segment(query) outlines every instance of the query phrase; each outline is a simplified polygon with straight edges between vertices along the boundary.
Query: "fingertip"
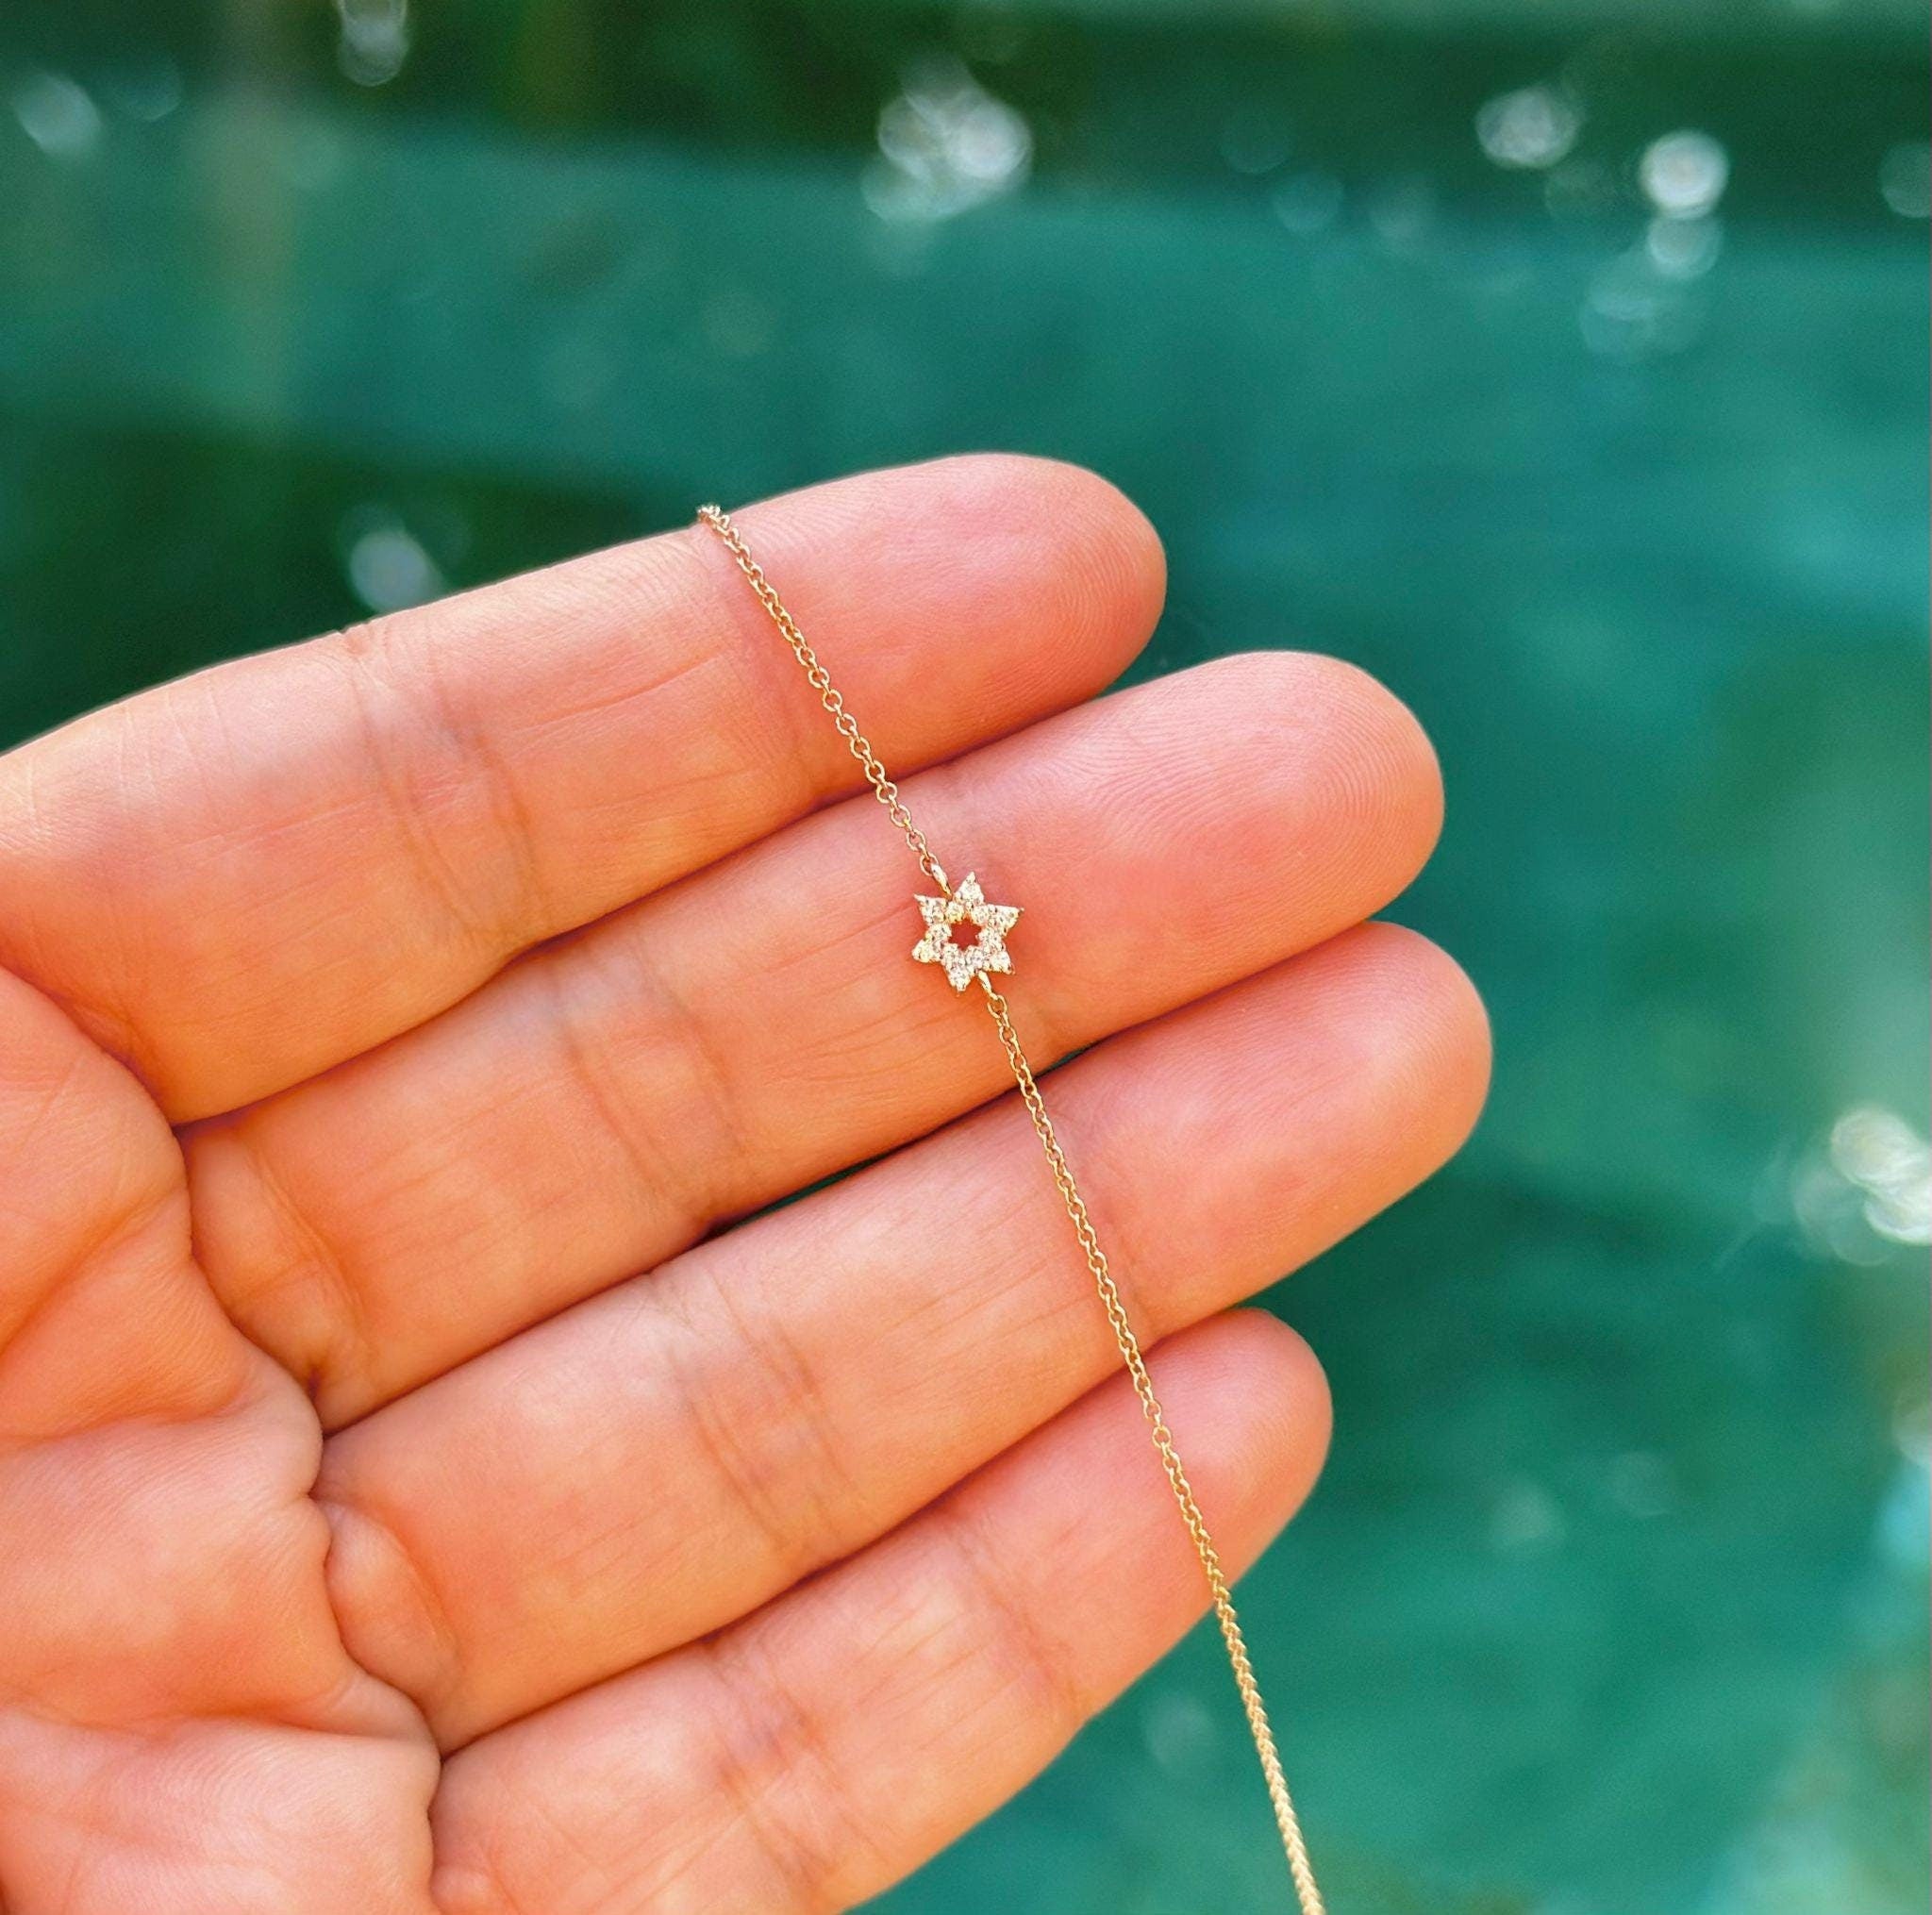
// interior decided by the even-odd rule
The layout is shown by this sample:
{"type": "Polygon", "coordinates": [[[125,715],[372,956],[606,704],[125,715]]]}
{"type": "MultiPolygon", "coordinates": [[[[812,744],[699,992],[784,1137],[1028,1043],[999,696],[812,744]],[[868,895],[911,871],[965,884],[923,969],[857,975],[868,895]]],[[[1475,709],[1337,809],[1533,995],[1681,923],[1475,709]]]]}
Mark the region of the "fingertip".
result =
{"type": "Polygon", "coordinates": [[[1352,969],[1356,989],[1365,1000],[1361,1027],[1365,1038],[1375,1037],[1376,1052],[1407,1075],[1408,1093],[1404,1102],[1427,1147],[1427,1169],[1440,1167],[1466,1141],[1480,1117],[1491,1080],[1492,1051],[1491,1021],[1476,987],[1455,958],[1423,934],[1391,922],[1372,921],[1335,941],[1335,958],[1352,969]]]}
{"type": "Polygon", "coordinates": [[[1334,700],[1338,722],[1355,749],[1360,815],[1373,828],[1387,813],[1380,793],[1395,790],[1405,795],[1406,844],[1411,863],[1410,877],[1422,869],[1438,845],[1444,819],[1444,791],[1440,760],[1430,738],[1411,708],[1372,674],[1349,661],[1319,656],[1313,659],[1334,700]]]}
{"type": "Polygon", "coordinates": [[[1084,467],[1053,458],[1006,452],[977,452],[860,475],[752,508],[746,522],[777,524],[808,506],[822,533],[837,523],[856,544],[890,541],[912,565],[942,585],[956,608],[984,602],[994,608],[991,621],[1024,633],[1010,663],[1024,670],[1066,678],[1084,696],[1110,682],[1139,655],[1157,624],[1166,591],[1165,549],[1148,518],[1117,486],[1084,467]]]}
{"type": "Polygon", "coordinates": [[[1010,490],[1015,506],[1060,530],[1070,574],[1070,611],[1091,629],[1096,655],[1110,661],[1109,679],[1132,661],[1153,633],[1165,602],[1168,566],[1163,542],[1147,515],[1114,483],[1085,467],[1050,458],[1003,454],[976,456],[969,462],[986,466],[989,483],[1010,490]]]}
{"type": "Polygon", "coordinates": [[[1331,851],[1344,865],[1370,862],[1388,873],[1389,896],[1396,894],[1424,867],[1441,836],[1444,803],[1441,767],[1434,746],[1412,710],[1374,675],[1345,660],[1315,653],[1261,650],[1230,655],[1199,669],[1211,674],[1217,696],[1234,715],[1229,722],[1267,727],[1317,775],[1306,788],[1319,807],[1331,851]]]}

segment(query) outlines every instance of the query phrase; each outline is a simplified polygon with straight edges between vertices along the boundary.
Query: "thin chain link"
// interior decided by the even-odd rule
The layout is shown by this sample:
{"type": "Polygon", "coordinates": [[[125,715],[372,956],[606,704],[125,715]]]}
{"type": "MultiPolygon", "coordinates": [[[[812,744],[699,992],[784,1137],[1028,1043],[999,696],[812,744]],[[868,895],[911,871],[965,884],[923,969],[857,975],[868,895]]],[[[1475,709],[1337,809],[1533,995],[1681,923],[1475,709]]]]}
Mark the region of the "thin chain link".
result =
{"type": "Polygon", "coordinates": [[[867,737],[846,708],[831,678],[726,513],[714,504],[700,508],[699,517],[718,534],[732,554],[738,567],[795,658],[854,758],[858,762],[876,797],[916,857],[924,874],[950,897],[948,879],[901,799],[899,791],[867,737]]]}
{"type": "Polygon", "coordinates": [[[1013,1023],[1008,1001],[982,972],[979,977],[1013,1075],[1086,1261],[1114,1339],[1136,1392],[1156,1450],[1204,1573],[1304,1915],[1324,1915],[1324,1907],[1220,1556],[1202,1513],[1156,1391],[1140,1341],[1013,1023]]]}
{"type": "MultiPolygon", "coordinates": [[[[1011,1073],[1090,1272],[1120,1356],[1132,1382],[1159,1462],[1200,1563],[1259,1763],[1303,1915],[1326,1915],[1225,1574],[1158,1398],[1141,1343],[1011,1017],[1009,1003],[984,972],[977,974],[1011,1073]]],[[[847,710],[829,675],[728,517],[719,507],[707,505],[698,516],[723,539],[772,621],[792,651],[881,803],[919,859],[922,871],[950,895],[945,877],[869,741],[847,710]]]]}

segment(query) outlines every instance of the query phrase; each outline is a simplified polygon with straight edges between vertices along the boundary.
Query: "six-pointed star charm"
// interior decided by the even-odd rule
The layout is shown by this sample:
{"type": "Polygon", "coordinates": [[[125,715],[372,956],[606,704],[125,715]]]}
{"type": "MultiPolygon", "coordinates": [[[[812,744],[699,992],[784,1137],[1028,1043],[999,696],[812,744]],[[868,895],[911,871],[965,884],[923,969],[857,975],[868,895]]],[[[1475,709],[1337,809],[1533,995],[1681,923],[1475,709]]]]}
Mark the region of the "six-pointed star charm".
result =
{"type": "Polygon", "coordinates": [[[980,973],[1008,973],[1012,964],[1004,941],[1021,914],[1021,908],[988,903],[974,875],[969,872],[950,898],[915,895],[927,929],[911,954],[920,963],[940,963],[955,991],[961,991],[980,973]],[[970,924],[978,934],[969,943],[957,941],[956,927],[970,924]]]}

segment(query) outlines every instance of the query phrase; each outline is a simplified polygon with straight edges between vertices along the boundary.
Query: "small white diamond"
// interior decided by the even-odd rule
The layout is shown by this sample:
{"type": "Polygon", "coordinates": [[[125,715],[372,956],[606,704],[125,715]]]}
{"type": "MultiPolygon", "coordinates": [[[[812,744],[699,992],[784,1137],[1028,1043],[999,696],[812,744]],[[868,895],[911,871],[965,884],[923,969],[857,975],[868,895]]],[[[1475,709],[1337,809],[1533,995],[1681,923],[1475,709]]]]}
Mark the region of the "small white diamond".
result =
{"type": "Polygon", "coordinates": [[[1021,914],[1021,908],[988,903],[974,874],[970,872],[949,898],[915,895],[926,929],[911,954],[918,962],[940,965],[956,991],[961,991],[981,973],[1009,973],[1012,964],[1004,941],[1021,914]],[[960,944],[954,940],[955,926],[970,922],[977,935],[971,944],[960,944]]]}

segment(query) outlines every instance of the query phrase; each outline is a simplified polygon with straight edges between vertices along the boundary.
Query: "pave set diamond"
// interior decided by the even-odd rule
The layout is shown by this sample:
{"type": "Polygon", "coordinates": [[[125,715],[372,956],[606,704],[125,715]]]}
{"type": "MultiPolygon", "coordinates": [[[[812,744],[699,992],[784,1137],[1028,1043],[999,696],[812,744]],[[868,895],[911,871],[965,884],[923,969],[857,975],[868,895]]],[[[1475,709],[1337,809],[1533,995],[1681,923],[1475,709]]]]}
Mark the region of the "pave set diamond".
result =
{"type": "Polygon", "coordinates": [[[960,992],[981,973],[1010,973],[1011,961],[1004,941],[1021,914],[1021,908],[987,902],[975,875],[969,873],[949,898],[915,895],[926,930],[911,954],[918,962],[941,965],[956,992],[960,992]],[[958,927],[970,924],[977,934],[968,942],[959,941],[958,927]]]}

